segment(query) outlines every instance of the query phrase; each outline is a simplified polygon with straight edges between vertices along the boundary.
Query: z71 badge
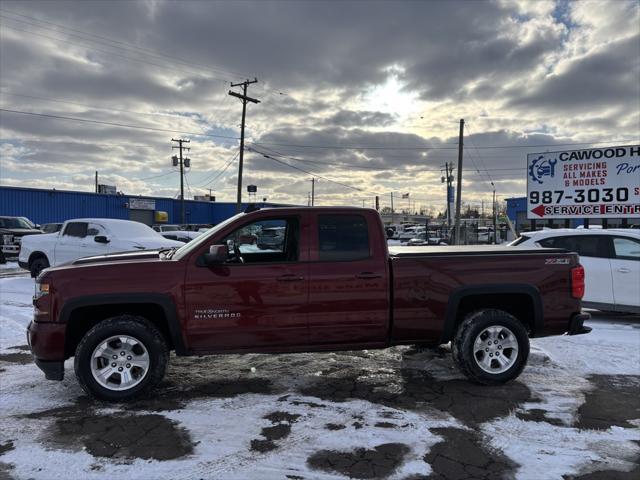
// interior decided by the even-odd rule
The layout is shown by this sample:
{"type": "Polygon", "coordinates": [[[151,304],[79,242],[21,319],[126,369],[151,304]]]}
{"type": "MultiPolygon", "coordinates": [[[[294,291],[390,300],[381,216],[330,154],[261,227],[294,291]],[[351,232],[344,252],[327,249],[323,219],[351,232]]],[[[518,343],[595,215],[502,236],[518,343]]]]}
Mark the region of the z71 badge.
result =
{"type": "Polygon", "coordinates": [[[546,259],[545,260],[545,264],[548,265],[563,265],[568,264],[570,263],[570,259],[566,258],[548,258],[546,259]]]}

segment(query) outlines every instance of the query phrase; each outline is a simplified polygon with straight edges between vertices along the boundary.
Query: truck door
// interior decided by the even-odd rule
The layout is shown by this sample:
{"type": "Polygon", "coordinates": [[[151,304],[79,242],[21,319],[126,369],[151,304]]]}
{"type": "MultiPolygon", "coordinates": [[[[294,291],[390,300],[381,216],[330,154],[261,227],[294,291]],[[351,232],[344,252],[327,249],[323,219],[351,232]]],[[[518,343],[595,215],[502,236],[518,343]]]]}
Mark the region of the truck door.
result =
{"type": "Polygon", "coordinates": [[[68,262],[90,255],[90,253],[86,253],[86,245],[84,241],[87,235],[88,226],[87,222],[68,222],[58,238],[55,247],[55,258],[54,265],[59,265],[68,262]]]}
{"type": "Polygon", "coordinates": [[[202,351],[243,349],[254,350],[291,345],[306,347],[308,340],[307,313],[308,291],[308,241],[304,241],[309,233],[305,215],[263,218],[243,225],[230,234],[207,245],[227,243],[232,254],[226,263],[213,267],[189,265],[186,276],[185,293],[187,318],[186,333],[191,348],[202,351]],[[278,230],[278,239],[269,234],[269,244],[260,243],[264,231],[278,230]]]}
{"type": "Polygon", "coordinates": [[[632,306],[637,308],[640,307],[640,241],[635,239],[624,237],[613,237],[613,246],[614,254],[611,261],[613,280],[613,287],[615,303],[616,307],[632,306]]]}
{"type": "Polygon", "coordinates": [[[374,224],[370,224],[364,215],[348,213],[331,213],[313,212],[316,221],[312,221],[309,308],[310,343],[318,345],[361,343],[381,344],[387,342],[389,315],[388,266],[386,247],[383,243],[382,232],[377,232],[374,224]]]}

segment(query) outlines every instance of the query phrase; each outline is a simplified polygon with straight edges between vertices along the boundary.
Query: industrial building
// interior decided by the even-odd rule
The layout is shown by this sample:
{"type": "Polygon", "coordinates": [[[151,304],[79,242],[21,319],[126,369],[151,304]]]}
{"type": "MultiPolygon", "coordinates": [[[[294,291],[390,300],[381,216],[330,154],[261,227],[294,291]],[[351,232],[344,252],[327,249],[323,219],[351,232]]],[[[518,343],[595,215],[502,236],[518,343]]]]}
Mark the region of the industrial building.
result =
{"type": "MultiPolygon", "coordinates": [[[[109,218],[135,220],[150,225],[157,223],[181,224],[181,200],[172,198],[99,193],[0,186],[0,215],[26,217],[38,224],[61,222],[75,218],[109,218]]],[[[216,224],[236,213],[236,204],[228,202],[185,200],[185,223],[204,224],[216,224]]],[[[275,207],[282,205],[273,203],[259,203],[260,206],[275,207]]]]}

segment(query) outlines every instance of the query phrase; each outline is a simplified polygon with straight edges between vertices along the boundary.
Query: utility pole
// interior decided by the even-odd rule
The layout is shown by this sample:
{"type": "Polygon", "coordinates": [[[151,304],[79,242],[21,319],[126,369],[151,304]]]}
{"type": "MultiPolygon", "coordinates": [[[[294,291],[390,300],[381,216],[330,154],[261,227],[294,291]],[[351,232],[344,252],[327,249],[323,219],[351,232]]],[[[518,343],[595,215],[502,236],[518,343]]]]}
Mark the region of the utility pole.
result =
{"type": "Polygon", "coordinates": [[[99,193],[99,188],[98,171],[95,171],[95,193],[99,193]]]}
{"type": "Polygon", "coordinates": [[[394,213],[393,192],[390,193],[391,199],[391,223],[394,224],[395,224],[394,213]]]}
{"type": "Polygon", "coordinates": [[[457,183],[456,207],[455,228],[455,240],[454,244],[458,245],[461,244],[460,240],[461,204],[462,182],[463,149],[464,121],[464,119],[460,119],[459,138],[458,160],[457,183]]]}
{"type": "Polygon", "coordinates": [[[493,220],[494,240],[494,244],[497,244],[497,214],[496,195],[495,186],[492,181],[491,183],[493,187],[493,220]]]}
{"type": "Polygon", "coordinates": [[[257,83],[257,78],[251,81],[247,80],[239,83],[231,83],[231,87],[243,86],[243,94],[241,94],[231,90],[227,93],[242,100],[242,112],[241,133],[239,157],[238,179],[237,192],[237,199],[236,212],[239,213],[242,208],[242,185],[243,163],[245,128],[246,108],[248,101],[257,104],[261,102],[258,100],[247,96],[247,89],[249,84],[257,83]]]}
{"type": "Polygon", "coordinates": [[[315,177],[312,177],[312,181],[311,198],[311,206],[314,206],[315,202],[315,177]]]}
{"type": "Polygon", "coordinates": [[[190,143],[190,140],[184,139],[173,139],[172,137],[171,142],[177,142],[179,146],[172,146],[172,149],[179,149],[179,157],[173,156],[172,158],[174,167],[179,165],[180,171],[180,191],[181,213],[181,224],[185,224],[185,215],[184,192],[184,164],[186,160],[189,167],[189,158],[183,158],[183,150],[190,150],[190,148],[182,146],[185,143],[190,143]]]}

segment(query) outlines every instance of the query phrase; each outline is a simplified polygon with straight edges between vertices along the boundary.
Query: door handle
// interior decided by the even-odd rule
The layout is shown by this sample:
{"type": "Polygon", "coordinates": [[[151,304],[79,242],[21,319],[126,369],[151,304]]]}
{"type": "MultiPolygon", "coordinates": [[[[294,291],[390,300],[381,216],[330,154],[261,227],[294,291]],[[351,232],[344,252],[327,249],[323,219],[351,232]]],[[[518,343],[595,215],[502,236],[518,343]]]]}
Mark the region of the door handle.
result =
{"type": "Polygon", "coordinates": [[[286,282],[299,281],[303,281],[304,277],[292,274],[287,274],[281,276],[277,278],[277,281],[286,282]]]}
{"type": "Polygon", "coordinates": [[[630,271],[630,269],[625,267],[621,267],[617,269],[619,271],[617,272],[625,273],[629,273],[630,271]]]}
{"type": "Polygon", "coordinates": [[[381,278],[382,276],[381,274],[377,274],[372,272],[362,272],[358,274],[357,273],[356,278],[361,279],[370,279],[381,278]]]}

